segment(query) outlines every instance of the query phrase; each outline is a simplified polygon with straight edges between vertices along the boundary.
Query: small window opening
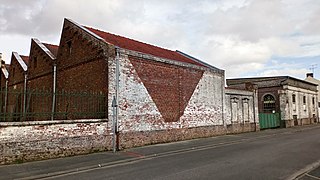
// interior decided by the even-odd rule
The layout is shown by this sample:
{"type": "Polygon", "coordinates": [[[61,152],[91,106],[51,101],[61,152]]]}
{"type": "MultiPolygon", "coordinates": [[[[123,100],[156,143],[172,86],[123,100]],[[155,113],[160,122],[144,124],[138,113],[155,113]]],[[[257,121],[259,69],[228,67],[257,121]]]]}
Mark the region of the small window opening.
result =
{"type": "Polygon", "coordinates": [[[12,72],[12,76],[14,79],[15,73],[15,68],[13,68],[12,72]]]}
{"type": "Polygon", "coordinates": [[[303,96],[303,104],[306,104],[306,96],[303,96]]]}
{"type": "Polygon", "coordinates": [[[37,57],[34,57],[33,64],[35,69],[36,67],[37,69],[37,57]]]}
{"type": "Polygon", "coordinates": [[[312,104],[315,105],[315,98],[313,96],[312,100],[312,104]]]}
{"type": "Polygon", "coordinates": [[[294,93],[292,96],[292,103],[295,103],[296,101],[296,95],[294,93]]]}
{"type": "Polygon", "coordinates": [[[69,56],[71,54],[72,50],[72,44],[71,40],[67,42],[68,50],[69,56]]]}

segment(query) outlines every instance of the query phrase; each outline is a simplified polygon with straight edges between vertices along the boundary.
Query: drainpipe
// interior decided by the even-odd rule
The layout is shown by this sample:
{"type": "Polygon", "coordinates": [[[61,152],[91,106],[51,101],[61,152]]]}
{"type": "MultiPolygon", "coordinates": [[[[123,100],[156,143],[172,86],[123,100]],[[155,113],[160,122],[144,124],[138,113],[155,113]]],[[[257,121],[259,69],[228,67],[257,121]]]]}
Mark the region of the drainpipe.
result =
{"type": "Polygon", "coordinates": [[[25,121],[26,115],[26,102],[27,88],[27,72],[25,72],[24,77],[24,91],[23,106],[23,118],[25,121]]]}
{"type": "Polygon", "coordinates": [[[254,89],[253,92],[253,112],[254,124],[255,128],[254,126],[254,131],[257,131],[256,125],[257,127],[256,120],[256,114],[255,103],[256,89],[254,89]]]}
{"type": "Polygon", "coordinates": [[[119,110],[118,106],[119,92],[119,48],[117,47],[115,48],[116,52],[115,63],[116,63],[115,72],[115,95],[113,98],[112,104],[113,110],[113,124],[112,122],[113,130],[113,152],[116,152],[118,148],[119,145],[118,140],[118,120],[119,110]]]}
{"type": "Polygon", "coordinates": [[[5,86],[5,95],[4,110],[4,121],[5,119],[5,115],[7,111],[7,104],[8,90],[8,79],[6,79],[5,86]]]}
{"type": "Polygon", "coordinates": [[[55,107],[56,97],[56,75],[57,77],[56,73],[57,74],[56,64],[54,61],[53,68],[53,90],[52,105],[52,109],[51,120],[54,120],[55,107]]]}
{"type": "Polygon", "coordinates": [[[226,130],[227,126],[225,122],[225,114],[224,116],[225,110],[224,111],[225,106],[224,108],[225,100],[225,77],[224,72],[223,70],[223,74],[222,78],[223,76],[221,83],[222,92],[221,90],[222,100],[222,119],[223,125],[226,130]]]}

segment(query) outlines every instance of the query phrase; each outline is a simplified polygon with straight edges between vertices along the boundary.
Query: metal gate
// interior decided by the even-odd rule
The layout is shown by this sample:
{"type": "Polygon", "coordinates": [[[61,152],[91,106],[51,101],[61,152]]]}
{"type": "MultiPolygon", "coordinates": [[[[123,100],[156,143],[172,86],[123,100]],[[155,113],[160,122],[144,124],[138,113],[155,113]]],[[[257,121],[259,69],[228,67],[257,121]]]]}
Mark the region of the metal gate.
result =
{"type": "Polygon", "coordinates": [[[262,129],[275,128],[280,127],[280,113],[259,113],[259,119],[260,129],[262,129]]]}

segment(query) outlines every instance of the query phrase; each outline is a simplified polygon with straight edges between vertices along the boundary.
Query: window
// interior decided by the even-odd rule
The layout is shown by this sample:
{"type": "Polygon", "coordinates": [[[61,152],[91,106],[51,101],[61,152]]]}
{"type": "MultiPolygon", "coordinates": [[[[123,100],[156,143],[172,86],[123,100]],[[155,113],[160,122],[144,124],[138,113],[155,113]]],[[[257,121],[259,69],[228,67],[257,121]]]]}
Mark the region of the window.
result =
{"type": "Polygon", "coordinates": [[[235,97],[233,98],[231,98],[231,118],[232,122],[237,122],[238,120],[238,103],[239,99],[235,97]]]}
{"type": "Polygon", "coordinates": [[[303,96],[303,104],[306,104],[306,96],[303,96]]]}
{"type": "Polygon", "coordinates": [[[265,113],[271,113],[275,111],[275,99],[273,95],[269,94],[268,94],[264,96],[263,101],[263,109],[265,113]]]}
{"type": "Polygon", "coordinates": [[[34,57],[33,62],[34,69],[35,68],[37,68],[37,57],[34,57]]]}
{"type": "Polygon", "coordinates": [[[69,41],[67,41],[68,50],[69,56],[71,54],[72,50],[72,41],[70,39],[69,41]]]}
{"type": "Polygon", "coordinates": [[[315,99],[316,98],[312,97],[312,101],[313,107],[315,104],[315,99]]]}
{"type": "Polygon", "coordinates": [[[15,72],[15,68],[13,68],[12,72],[12,76],[14,79],[15,72]]]}
{"type": "Polygon", "coordinates": [[[249,99],[248,98],[244,98],[243,101],[243,120],[244,122],[248,122],[250,120],[249,117],[249,99]]]}
{"type": "Polygon", "coordinates": [[[296,101],[296,95],[294,93],[292,96],[292,103],[295,103],[296,101]]]}

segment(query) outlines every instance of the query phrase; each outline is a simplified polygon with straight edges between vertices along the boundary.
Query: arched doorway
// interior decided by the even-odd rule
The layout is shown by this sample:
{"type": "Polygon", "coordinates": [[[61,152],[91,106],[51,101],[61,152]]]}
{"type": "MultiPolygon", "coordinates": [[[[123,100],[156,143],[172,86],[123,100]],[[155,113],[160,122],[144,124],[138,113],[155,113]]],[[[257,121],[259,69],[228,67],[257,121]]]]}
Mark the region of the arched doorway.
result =
{"type": "Polygon", "coordinates": [[[275,98],[274,96],[270,94],[266,94],[263,98],[263,112],[266,113],[275,113],[276,108],[275,107],[275,102],[276,104],[275,98]]]}
{"type": "Polygon", "coordinates": [[[263,110],[262,113],[259,113],[259,117],[260,129],[263,129],[280,127],[280,114],[278,113],[276,113],[276,99],[274,95],[270,94],[265,94],[267,95],[264,95],[261,101],[262,101],[263,110]]]}

